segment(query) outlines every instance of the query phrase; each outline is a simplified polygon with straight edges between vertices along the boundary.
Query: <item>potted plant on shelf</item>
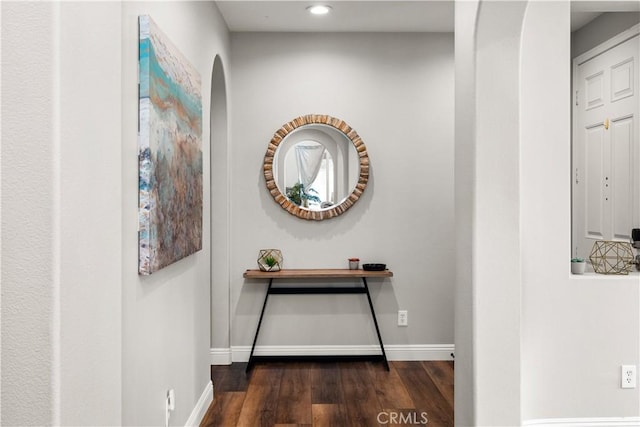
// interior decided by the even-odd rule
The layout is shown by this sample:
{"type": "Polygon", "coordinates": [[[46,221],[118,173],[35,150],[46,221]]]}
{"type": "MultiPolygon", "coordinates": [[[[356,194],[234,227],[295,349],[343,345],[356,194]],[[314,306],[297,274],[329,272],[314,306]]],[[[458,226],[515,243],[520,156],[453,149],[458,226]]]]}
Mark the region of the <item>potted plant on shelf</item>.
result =
{"type": "Polygon", "coordinates": [[[585,272],[586,266],[586,262],[584,258],[576,257],[571,259],[571,270],[572,274],[582,274],[585,272]]]}
{"type": "Polygon", "coordinates": [[[260,250],[257,262],[260,270],[265,271],[271,272],[280,271],[282,267],[283,259],[281,251],[277,249],[264,249],[260,250]]]}
{"type": "Polygon", "coordinates": [[[273,257],[272,256],[268,256],[264,258],[265,264],[271,269],[277,264],[277,260],[273,257]]]}

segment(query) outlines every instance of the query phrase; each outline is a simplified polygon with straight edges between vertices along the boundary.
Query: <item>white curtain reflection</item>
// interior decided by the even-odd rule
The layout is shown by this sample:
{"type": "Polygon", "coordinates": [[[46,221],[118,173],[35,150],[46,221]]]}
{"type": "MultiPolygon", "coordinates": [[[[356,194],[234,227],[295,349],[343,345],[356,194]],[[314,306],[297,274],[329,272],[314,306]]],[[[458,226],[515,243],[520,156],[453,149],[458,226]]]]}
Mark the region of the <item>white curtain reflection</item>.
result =
{"type": "Polygon", "coordinates": [[[299,143],[295,146],[296,160],[298,168],[298,175],[299,181],[306,190],[314,182],[319,172],[325,150],[323,145],[315,143],[299,143]]]}

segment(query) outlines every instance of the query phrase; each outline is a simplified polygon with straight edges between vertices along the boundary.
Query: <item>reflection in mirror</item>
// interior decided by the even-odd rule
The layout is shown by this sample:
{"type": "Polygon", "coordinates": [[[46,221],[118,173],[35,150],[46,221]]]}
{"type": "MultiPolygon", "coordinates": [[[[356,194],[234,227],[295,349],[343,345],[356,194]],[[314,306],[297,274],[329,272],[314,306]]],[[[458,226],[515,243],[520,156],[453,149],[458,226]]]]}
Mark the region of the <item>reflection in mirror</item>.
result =
{"type": "Polygon", "coordinates": [[[285,195],[296,205],[316,210],[331,206],[334,202],[335,189],[334,185],[336,181],[333,176],[333,159],[327,150],[322,144],[312,140],[297,142],[284,156],[284,168],[281,174],[276,173],[278,187],[282,192],[284,180],[285,195]]]}
{"type": "Polygon", "coordinates": [[[356,185],[358,177],[358,157],[354,146],[348,138],[333,128],[322,125],[308,125],[289,135],[276,151],[276,162],[274,166],[274,176],[279,190],[286,195],[289,200],[299,206],[313,210],[325,209],[340,203],[345,199],[356,185]],[[327,129],[317,128],[321,126],[327,129]]]}
{"type": "Polygon", "coordinates": [[[305,219],[321,220],[339,215],[351,206],[357,200],[364,189],[368,178],[368,156],[364,144],[355,131],[342,121],[329,116],[315,115],[308,115],[297,118],[286,124],[275,133],[265,156],[264,170],[267,186],[276,201],[285,209],[292,214],[305,219]]]}

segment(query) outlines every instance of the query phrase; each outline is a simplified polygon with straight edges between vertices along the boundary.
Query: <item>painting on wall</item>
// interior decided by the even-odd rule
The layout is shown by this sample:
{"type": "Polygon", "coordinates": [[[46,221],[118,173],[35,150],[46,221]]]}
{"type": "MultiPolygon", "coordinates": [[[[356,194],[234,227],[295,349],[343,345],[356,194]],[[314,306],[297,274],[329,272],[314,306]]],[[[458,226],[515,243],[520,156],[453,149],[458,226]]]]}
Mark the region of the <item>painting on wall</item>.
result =
{"type": "Polygon", "coordinates": [[[139,123],[138,146],[139,176],[139,274],[148,275],[198,251],[202,248],[203,179],[201,79],[199,73],[184,57],[149,16],[139,16],[139,123]]]}

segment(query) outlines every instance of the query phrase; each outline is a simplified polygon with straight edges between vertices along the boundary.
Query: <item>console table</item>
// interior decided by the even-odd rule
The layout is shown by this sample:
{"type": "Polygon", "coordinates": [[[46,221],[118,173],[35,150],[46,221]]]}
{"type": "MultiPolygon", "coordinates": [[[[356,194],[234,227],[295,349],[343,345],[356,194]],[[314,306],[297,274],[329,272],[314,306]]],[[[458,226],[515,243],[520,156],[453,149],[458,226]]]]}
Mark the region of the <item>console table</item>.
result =
{"type": "MultiPolygon", "coordinates": [[[[366,294],[382,354],[375,359],[382,360],[386,369],[390,369],[388,363],[370,294],[366,278],[385,278],[392,277],[393,273],[389,270],[379,271],[373,271],[342,269],[284,269],[276,272],[267,272],[259,270],[246,270],[242,276],[246,279],[268,279],[268,286],[254,338],[246,371],[250,370],[258,357],[253,356],[269,295],[316,294],[366,294]],[[338,286],[334,287],[320,286],[273,287],[274,279],[294,279],[298,280],[321,279],[361,279],[362,286],[338,286]]],[[[279,358],[283,357],[275,357],[263,356],[258,359],[279,358]]]]}

